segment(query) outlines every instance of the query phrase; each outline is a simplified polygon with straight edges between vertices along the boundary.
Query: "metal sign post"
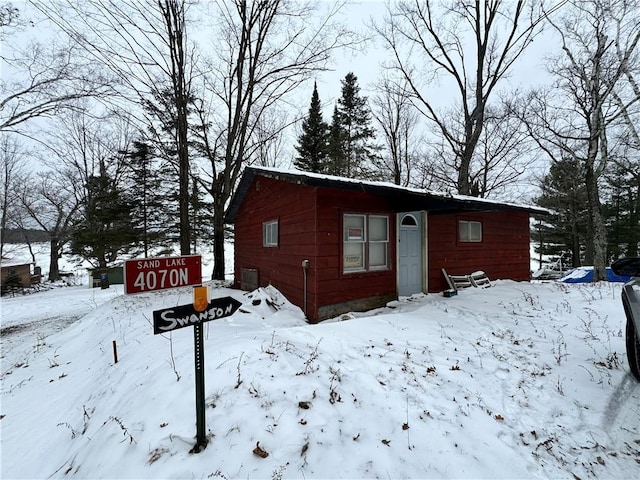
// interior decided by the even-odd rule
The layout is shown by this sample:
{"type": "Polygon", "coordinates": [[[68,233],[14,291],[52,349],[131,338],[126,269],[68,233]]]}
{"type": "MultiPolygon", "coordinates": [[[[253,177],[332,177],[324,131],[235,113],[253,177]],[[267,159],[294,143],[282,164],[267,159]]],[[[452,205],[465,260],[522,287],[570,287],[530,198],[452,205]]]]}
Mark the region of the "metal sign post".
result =
{"type": "Polygon", "coordinates": [[[230,316],[240,307],[242,303],[231,297],[225,297],[213,299],[207,303],[203,301],[202,290],[198,291],[199,287],[194,288],[194,304],[183,305],[159,310],[153,312],[154,326],[154,334],[159,334],[189,326],[194,326],[194,355],[195,377],[196,415],[196,444],[190,453],[198,453],[205,449],[207,445],[205,411],[204,352],[202,323],[230,316]]]}
{"type": "Polygon", "coordinates": [[[203,332],[202,323],[194,325],[194,349],[195,371],[195,389],[196,411],[196,444],[191,451],[194,453],[198,453],[205,448],[208,442],[206,436],[205,414],[204,361],[203,332]]]}

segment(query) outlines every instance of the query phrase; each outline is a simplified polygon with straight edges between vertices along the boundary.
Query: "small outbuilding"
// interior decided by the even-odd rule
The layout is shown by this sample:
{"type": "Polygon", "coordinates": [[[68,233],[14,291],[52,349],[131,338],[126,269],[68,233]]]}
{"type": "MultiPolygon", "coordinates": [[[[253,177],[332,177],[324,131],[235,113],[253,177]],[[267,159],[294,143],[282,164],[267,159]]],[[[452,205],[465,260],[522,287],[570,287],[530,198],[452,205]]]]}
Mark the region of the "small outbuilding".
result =
{"type": "Polygon", "coordinates": [[[2,294],[12,291],[29,287],[33,284],[40,283],[40,271],[39,267],[35,267],[32,274],[32,267],[35,263],[24,260],[9,258],[3,258],[0,267],[0,282],[2,294]]]}
{"type": "Polygon", "coordinates": [[[548,212],[544,209],[464,196],[437,193],[380,182],[364,181],[297,171],[257,167],[247,167],[228,210],[227,223],[234,224],[235,240],[234,267],[234,286],[248,290],[271,284],[277,288],[293,303],[301,307],[311,323],[347,312],[376,308],[402,296],[423,292],[440,292],[448,288],[442,269],[451,275],[466,274],[481,270],[493,279],[530,280],[529,214],[548,212]]]}

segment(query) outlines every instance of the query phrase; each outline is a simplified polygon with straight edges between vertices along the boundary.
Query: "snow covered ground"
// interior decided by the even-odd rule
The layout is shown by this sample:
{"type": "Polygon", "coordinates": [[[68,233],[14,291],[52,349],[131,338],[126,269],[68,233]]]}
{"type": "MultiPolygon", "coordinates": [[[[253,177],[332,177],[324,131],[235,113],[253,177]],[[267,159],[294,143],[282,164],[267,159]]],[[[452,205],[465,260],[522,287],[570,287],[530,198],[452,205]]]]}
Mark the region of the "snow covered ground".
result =
{"type": "Polygon", "coordinates": [[[248,293],[212,285],[214,297],[232,296],[244,304],[233,316],[205,324],[206,422],[209,444],[200,454],[190,454],[195,436],[193,329],[186,328],[164,335],[153,335],[152,311],[191,302],[190,288],[124,296],[120,284],[107,290],[66,287],[0,300],[2,326],[0,434],[1,478],[636,478],[640,469],[640,385],[629,375],[625,357],[620,284],[535,284],[498,281],[489,289],[469,289],[450,299],[434,294],[414,296],[369,313],[346,315],[318,325],[306,325],[302,313],[271,287],[248,293]],[[117,344],[118,362],[114,364],[113,341],[117,344]]]}

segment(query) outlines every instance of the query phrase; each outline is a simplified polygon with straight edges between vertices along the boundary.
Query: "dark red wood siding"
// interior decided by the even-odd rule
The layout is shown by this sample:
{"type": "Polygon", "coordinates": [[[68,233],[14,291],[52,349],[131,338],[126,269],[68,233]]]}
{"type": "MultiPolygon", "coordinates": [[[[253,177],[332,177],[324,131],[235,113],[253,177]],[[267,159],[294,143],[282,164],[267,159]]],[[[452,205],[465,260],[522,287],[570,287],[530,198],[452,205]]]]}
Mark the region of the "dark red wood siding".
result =
{"type": "Polygon", "coordinates": [[[317,192],[318,218],[318,255],[316,267],[316,291],[321,293],[318,306],[331,305],[364,298],[396,295],[395,226],[395,215],[391,211],[386,199],[362,192],[347,191],[319,188],[317,192]],[[375,271],[363,273],[342,273],[342,216],[349,213],[358,214],[372,214],[389,215],[389,236],[388,269],[383,271],[375,271]]]}
{"type": "MultiPolygon", "coordinates": [[[[252,184],[238,213],[235,225],[235,240],[234,281],[236,287],[240,286],[242,271],[245,268],[257,269],[260,286],[272,285],[277,288],[293,303],[303,308],[304,304],[304,274],[301,262],[306,259],[313,265],[317,253],[315,228],[316,210],[314,189],[287,182],[283,182],[259,176],[252,184]],[[263,222],[278,220],[278,247],[263,247],[262,229],[263,222]]],[[[309,294],[307,301],[311,298],[309,294]]]]}
{"type": "Polygon", "coordinates": [[[491,279],[510,279],[518,281],[530,280],[529,213],[508,211],[466,214],[444,215],[428,215],[428,234],[429,292],[438,292],[448,288],[441,271],[442,267],[450,274],[468,274],[482,269],[491,279]],[[479,243],[466,243],[458,241],[458,220],[481,221],[483,230],[483,241],[479,243]]]}
{"type": "Polygon", "coordinates": [[[243,268],[257,269],[260,286],[274,285],[293,303],[304,308],[304,273],[301,265],[303,260],[308,260],[306,305],[308,320],[318,321],[318,308],[369,297],[396,295],[395,250],[395,214],[391,213],[386,199],[362,192],[354,192],[304,186],[262,177],[254,180],[237,215],[235,225],[235,247],[234,278],[235,286],[240,287],[243,268]],[[389,216],[389,270],[349,274],[342,273],[342,216],[346,213],[373,214],[384,214],[389,216]],[[263,247],[262,234],[263,221],[279,220],[279,243],[277,247],[263,247]]]}
{"type": "MultiPolygon", "coordinates": [[[[303,260],[308,260],[306,304],[307,319],[317,322],[319,309],[364,299],[384,298],[397,295],[396,251],[396,216],[385,197],[359,191],[342,190],[325,187],[310,187],[290,182],[257,176],[253,181],[236,216],[235,225],[235,286],[240,287],[242,270],[246,268],[257,269],[260,286],[274,285],[293,303],[304,309],[305,304],[303,260]],[[389,215],[389,270],[347,274],[342,272],[342,216],[349,213],[389,215]],[[279,220],[278,247],[263,247],[262,231],[263,221],[279,220]]],[[[467,274],[483,269],[491,279],[529,280],[529,215],[525,212],[508,211],[444,215],[428,214],[428,275],[430,292],[438,292],[448,288],[440,269],[444,268],[451,274],[467,274]],[[480,221],[483,226],[483,240],[479,243],[458,242],[458,220],[480,221]]]]}

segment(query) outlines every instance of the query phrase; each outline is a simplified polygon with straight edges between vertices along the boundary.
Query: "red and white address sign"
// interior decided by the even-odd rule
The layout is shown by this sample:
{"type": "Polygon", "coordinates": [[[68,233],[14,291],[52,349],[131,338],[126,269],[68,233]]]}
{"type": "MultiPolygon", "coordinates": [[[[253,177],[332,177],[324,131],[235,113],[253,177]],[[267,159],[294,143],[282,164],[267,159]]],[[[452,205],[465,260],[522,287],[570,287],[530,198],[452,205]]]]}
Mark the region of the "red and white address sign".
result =
{"type": "Polygon", "coordinates": [[[148,258],[128,260],[124,261],[124,274],[125,294],[131,294],[187,286],[200,285],[202,281],[201,266],[201,255],[186,255],[188,256],[148,258]]]}

